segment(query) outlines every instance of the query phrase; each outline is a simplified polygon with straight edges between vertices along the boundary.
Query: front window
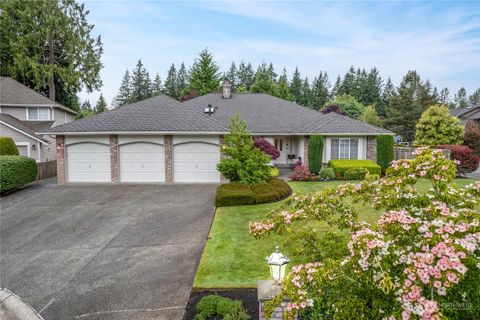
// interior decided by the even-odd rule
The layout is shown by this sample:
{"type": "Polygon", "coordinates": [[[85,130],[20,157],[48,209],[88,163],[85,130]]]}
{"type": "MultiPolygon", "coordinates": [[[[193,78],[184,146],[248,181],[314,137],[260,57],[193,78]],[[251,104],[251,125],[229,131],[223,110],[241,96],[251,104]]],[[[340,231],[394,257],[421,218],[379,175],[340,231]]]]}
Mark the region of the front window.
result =
{"type": "Polygon", "coordinates": [[[28,108],[28,120],[50,120],[50,112],[49,108],[28,108]]]}
{"type": "Polygon", "coordinates": [[[358,159],[358,149],[359,139],[341,138],[331,139],[331,159],[358,159]]]}

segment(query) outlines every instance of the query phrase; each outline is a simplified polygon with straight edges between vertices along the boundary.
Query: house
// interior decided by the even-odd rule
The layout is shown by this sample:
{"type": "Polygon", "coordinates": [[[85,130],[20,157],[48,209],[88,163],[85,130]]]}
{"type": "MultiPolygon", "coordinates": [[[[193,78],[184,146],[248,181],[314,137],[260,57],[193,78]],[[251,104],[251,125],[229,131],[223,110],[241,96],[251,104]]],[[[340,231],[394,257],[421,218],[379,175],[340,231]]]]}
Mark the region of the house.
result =
{"type": "Polygon", "coordinates": [[[450,114],[460,119],[460,124],[465,125],[468,121],[472,120],[480,124],[480,105],[474,107],[450,109],[450,114]]]}
{"type": "Polygon", "coordinates": [[[38,162],[54,160],[56,156],[55,145],[55,139],[47,135],[38,133],[57,125],[63,124],[74,120],[76,112],[51,100],[35,91],[8,77],[0,77],[0,136],[10,136],[14,141],[19,151],[19,154],[33,158],[38,162]]]}
{"type": "Polygon", "coordinates": [[[272,142],[282,154],[274,163],[285,166],[292,156],[299,156],[307,162],[309,135],[320,134],[325,136],[324,161],[339,158],[376,160],[376,136],[380,134],[393,134],[389,131],[334,113],[325,114],[266,94],[231,94],[229,84],[224,82],[222,94],[212,93],[181,103],[164,95],[160,95],[91,117],[68,123],[45,130],[43,134],[56,135],[57,143],[57,171],[59,183],[70,182],[162,182],[170,183],[219,182],[221,178],[216,166],[221,158],[220,146],[222,145],[223,135],[227,134],[231,116],[238,112],[242,118],[246,120],[253,135],[264,137],[272,142]]]}

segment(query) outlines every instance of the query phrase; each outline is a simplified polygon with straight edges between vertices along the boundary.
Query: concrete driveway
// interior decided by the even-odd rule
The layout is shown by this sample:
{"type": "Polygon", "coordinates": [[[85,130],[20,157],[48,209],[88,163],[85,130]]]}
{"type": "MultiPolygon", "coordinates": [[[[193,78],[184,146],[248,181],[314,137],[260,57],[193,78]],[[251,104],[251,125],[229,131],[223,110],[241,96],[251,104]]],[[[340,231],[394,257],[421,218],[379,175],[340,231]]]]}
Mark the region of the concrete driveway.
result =
{"type": "Polygon", "coordinates": [[[195,274],[214,214],[214,203],[215,185],[67,185],[54,187],[38,194],[1,212],[0,286],[8,288],[33,306],[46,319],[181,319],[187,302],[195,274]]]}

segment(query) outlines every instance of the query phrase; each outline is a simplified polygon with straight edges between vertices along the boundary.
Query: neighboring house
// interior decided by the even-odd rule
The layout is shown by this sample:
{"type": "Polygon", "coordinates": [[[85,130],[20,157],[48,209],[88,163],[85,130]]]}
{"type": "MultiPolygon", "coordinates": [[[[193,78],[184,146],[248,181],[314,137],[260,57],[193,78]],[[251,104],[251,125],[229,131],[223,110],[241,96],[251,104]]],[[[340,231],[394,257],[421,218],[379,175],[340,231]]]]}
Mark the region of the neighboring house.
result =
{"type": "Polygon", "coordinates": [[[476,106],[476,107],[463,108],[451,109],[450,112],[451,115],[455,116],[460,119],[460,123],[464,125],[469,121],[472,120],[480,124],[480,106],[476,106]]]}
{"type": "Polygon", "coordinates": [[[0,77],[0,136],[10,136],[14,141],[19,151],[19,154],[33,158],[38,162],[54,160],[56,156],[55,145],[55,139],[46,134],[39,134],[39,132],[47,130],[53,126],[63,124],[74,120],[76,112],[51,100],[35,91],[8,77],[0,77]]]}
{"type": "Polygon", "coordinates": [[[280,150],[281,156],[274,162],[279,165],[288,164],[288,158],[301,156],[305,163],[308,158],[308,143],[310,134],[320,134],[325,137],[324,162],[339,158],[376,160],[376,136],[380,134],[393,134],[389,131],[334,113],[325,114],[266,94],[230,94],[229,84],[224,84],[222,94],[208,94],[182,103],[162,95],[134,103],[88,118],[82,119],[46,130],[44,134],[57,134],[57,170],[59,183],[68,182],[160,182],[172,183],[185,182],[219,182],[221,178],[216,166],[221,158],[220,148],[224,135],[228,133],[231,116],[238,112],[242,118],[246,120],[253,135],[264,137],[269,140],[280,150]]]}

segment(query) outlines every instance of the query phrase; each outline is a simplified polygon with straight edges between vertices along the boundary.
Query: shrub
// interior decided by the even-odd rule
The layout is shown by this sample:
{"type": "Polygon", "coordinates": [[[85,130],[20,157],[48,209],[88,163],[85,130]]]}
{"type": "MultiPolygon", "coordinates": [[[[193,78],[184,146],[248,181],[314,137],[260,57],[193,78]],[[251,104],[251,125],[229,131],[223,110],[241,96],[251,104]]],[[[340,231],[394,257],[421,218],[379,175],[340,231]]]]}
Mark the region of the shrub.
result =
{"type": "Polygon", "coordinates": [[[270,169],[270,177],[275,178],[279,177],[280,173],[278,168],[274,166],[271,166],[270,169]]]}
{"type": "Polygon", "coordinates": [[[224,297],[217,295],[209,295],[202,298],[196,305],[197,313],[194,319],[197,320],[219,319],[230,320],[246,320],[250,319],[240,300],[235,300],[224,297]]]}
{"type": "Polygon", "coordinates": [[[0,136],[0,156],[13,155],[19,155],[19,154],[18,150],[12,138],[10,137],[6,137],[0,136]]]}
{"type": "Polygon", "coordinates": [[[28,157],[20,156],[15,156],[0,156],[0,192],[3,192],[19,188],[31,182],[36,180],[37,172],[37,165],[34,159],[28,157]]]}
{"type": "Polygon", "coordinates": [[[233,182],[237,181],[243,184],[250,185],[260,184],[266,181],[270,176],[271,171],[269,165],[270,161],[270,157],[255,147],[249,131],[248,132],[246,122],[241,120],[238,113],[231,118],[230,134],[225,136],[225,144],[221,147],[223,152],[227,157],[221,160],[216,169],[226,178],[233,182]]]}
{"type": "Polygon", "coordinates": [[[344,178],[350,180],[363,180],[365,177],[369,172],[366,168],[349,168],[347,169],[346,169],[344,174],[344,178]]]}
{"type": "Polygon", "coordinates": [[[290,195],[292,191],[288,183],[281,179],[274,178],[263,184],[259,184],[252,186],[246,185],[239,182],[233,182],[221,185],[217,188],[216,199],[216,207],[227,206],[248,205],[266,203],[278,201],[284,199],[290,195]]]}
{"type": "Polygon", "coordinates": [[[336,105],[332,104],[325,107],[320,111],[325,114],[332,113],[332,112],[335,113],[342,115],[348,115],[345,112],[341,111],[339,107],[336,105]]]}
{"type": "Polygon", "coordinates": [[[349,117],[355,119],[359,119],[364,112],[365,106],[361,103],[354,97],[350,95],[346,94],[342,94],[337,96],[333,99],[327,102],[324,109],[327,109],[329,106],[334,105],[336,106],[349,117]]]}
{"type": "Polygon", "coordinates": [[[390,166],[390,162],[394,160],[394,140],[392,135],[380,135],[376,137],[377,143],[377,162],[380,166],[383,174],[386,170],[390,166]]]}
{"type": "Polygon", "coordinates": [[[312,135],[309,140],[308,147],[308,160],[309,168],[312,173],[318,174],[322,167],[323,155],[323,137],[319,135],[312,135]]]}
{"type": "Polygon", "coordinates": [[[423,145],[427,146],[443,144],[459,144],[463,142],[464,128],[457,117],[450,115],[448,107],[441,105],[432,105],[427,110],[422,113],[421,117],[416,125],[416,129],[414,145],[419,146],[423,145]]]}
{"type": "Polygon", "coordinates": [[[335,179],[335,173],[333,168],[323,168],[319,173],[320,178],[325,179],[335,179]]]}
{"type": "Polygon", "coordinates": [[[463,174],[467,173],[472,172],[478,169],[480,160],[478,156],[474,152],[473,150],[466,146],[460,145],[442,145],[438,147],[442,149],[447,149],[451,151],[451,158],[456,161],[457,167],[457,171],[459,174],[463,174]]]}
{"type": "Polygon", "coordinates": [[[318,180],[318,177],[312,173],[310,171],[306,166],[297,166],[295,167],[294,168],[294,172],[291,176],[290,174],[290,179],[294,181],[313,181],[318,180]]]}
{"type": "Polygon", "coordinates": [[[328,166],[333,168],[337,177],[341,179],[344,178],[345,171],[350,168],[366,168],[370,174],[375,175],[381,175],[381,167],[370,160],[363,160],[341,159],[335,160],[330,160],[328,166]]]}
{"type": "Polygon", "coordinates": [[[477,156],[480,156],[480,127],[476,122],[471,120],[471,121],[467,122],[467,124],[465,130],[464,140],[464,144],[473,150],[477,156]]]}
{"type": "Polygon", "coordinates": [[[254,147],[259,149],[264,153],[270,156],[272,160],[277,160],[280,155],[280,151],[275,148],[268,140],[261,138],[254,138],[253,140],[254,144],[254,147]]]}

